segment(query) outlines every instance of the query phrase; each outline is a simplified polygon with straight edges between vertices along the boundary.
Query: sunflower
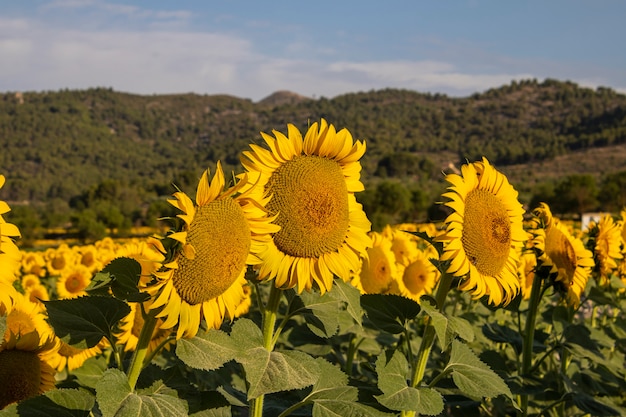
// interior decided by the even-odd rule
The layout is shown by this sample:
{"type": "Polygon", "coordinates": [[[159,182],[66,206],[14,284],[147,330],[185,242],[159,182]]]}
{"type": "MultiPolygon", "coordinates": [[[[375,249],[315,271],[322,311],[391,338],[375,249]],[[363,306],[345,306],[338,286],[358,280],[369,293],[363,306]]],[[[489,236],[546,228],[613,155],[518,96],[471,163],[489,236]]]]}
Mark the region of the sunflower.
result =
{"type": "MultiPolygon", "coordinates": [[[[10,284],[16,279],[16,274],[19,270],[21,262],[22,255],[19,249],[13,241],[21,236],[19,229],[13,224],[9,223],[4,220],[3,215],[10,211],[9,205],[0,199],[0,282],[4,282],[10,284]]],[[[2,188],[5,182],[5,177],[0,174],[0,188],[2,188]]]]}
{"type": "Polygon", "coordinates": [[[587,232],[589,237],[589,241],[593,247],[587,246],[592,250],[599,275],[600,286],[608,284],[608,276],[617,269],[618,265],[617,261],[623,258],[621,251],[622,238],[621,234],[622,230],[622,226],[621,222],[615,222],[611,215],[605,215],[597,222],[590,222],[587,232]]]}
{"type": "Polygon", "coordinates": [[[75,246],[71,249],[76,253],[77,262],[82,265],[88,268],[94,274],[100,270],[101,270],[103,266],[98,256],[98,249],[93,245],[87,245],[83,246],[75,246]]]}
{"type": "Polygon", "coordinates": [[[551,272],[556,275],[555,283],[558,290],[565,293],[568,305],[575,307],[580,303],[580,297],[584,290],[594,264],[592,252],[585,248],[581,240],[572,236],[567,226],[561,224],[558,218],[552,216],[549,206],[542,202],[533,212],[535,216],[531,232],[534,236],[533,244],[538,250],[540,254],[538,258],[543,264],[551,267],[551,272]]]}
{"type": "Polygon", "coordinates": [[[178,325],[176,337],[192,337],[197,333],[202,316],[209,327],[218,328],[225,317],[234,318],[237,307],[245,297],[243,287],[246,283],[245,274],[248,265],[255,265],[261,262],[258,253],[267,245],[271,238],[270,233],[278,232],[278,226],[272,223],[264,207],[268,199],[251,199],[247,193],[240,193],[247,180],[245,175],[240,178],[239,182],[225,191],[224,175],[219,161],[215,175],[209,183],[209,170],[203,173],[196,192],[196,205],[184,192],[177,192],[169,202],[184,213],[177,216],[184,222],[183,230],[170,232],[160,243],[159,250],[170,255],[166,247],[173,247],[172,261],[165,264],[165,269],[156,273],[156,282],[149,285],[148,290],[155,298],[149,309],[158,310],[157,317],[165,319],[162,328],[167,329],[178,325]]]}
{"type": "Polygon", "coordinates": [[[363,258],[361,267],[359,273],[354,275],[352,281],[352,285],[359,289],[362,293],[371,294],[376,294],[387,293],[391,290],[393,282],[400,278],[400,274],[392,247],[392,240],[386,235],[376,232],[370,232],[369,234],[372,240],[372,247],[367,249],[367,256],[363,258]]]}
{"type": "Polygon", "coordinates": [[[41,301],[49,301],[50,297],[48,289],[45,285],[41,284],[35,284],[24,289],[25,291],[24,295],[33,303],[41,304],[41,301]]]}
{"type": "Polygon", "coordinates": [[[400,278],[394,281],[392,292],[414,300],[419,302],[422,295],[431,294],[440,276],[440,272],[430,260],[427,253],[418,249],[408,260],[407,266],[400,266],[400,278]]]}
{"type": "Polygon", "coordinates": [[[62,274],[69,266],[74,264],[76,255],[74,251],[65,243],[64,243],[55,248],[48,248],[44,253],[44,257],[46,261],[46,267],[49,276],[57,276],[62,274]]]}
{"type": "MultiPolygon", "coordinates": [[[[136,349],[137,343],[142,329],[145,322],[143,316],[140,303],[129,303],[131,310],[127,316],[120,321],[119,328],[119,333],[117,333],[117,340],[119,344],[123,345],[125,351],[131,351],[136,349]]],[[[149,351],[153,351],[156,347],[168,338],[172,332],[171,329],[165,329],[161,328],[163,320],[157,318],[157,323],[153,331],[148,348],[149,351]]]]}
{"type": "Polygon", "coordinates": [[[42,340],[53,339],[55,334],[52,329],[46,321],[46,317],[41,304],[31,302],[26,296],[16,292],[13,296],[13,303],[9,311],[8,308],[4,314],[6,321],[6,328],[3,340],[8,341],[12,334],[20,337],[29,333],[36,332],[42,340]]]}
{"type": "Polygon", "coordinates": [[[391,249],[395,256],[396,262],[403,265],[408,265],[411,258],[417,256],[418,250],[417,243],[418,237],[399,229],[387,225],[383,230],[382,234],[389,238],[392,242],[391,249]]]}
{"type": "Polygon", "coordinates": [[[21,263],[21,270],[23,275],[31,274],[35,275],[40,278],[45,277],[47,273],[46,266],[46,260],[44,259],[44,255],[40,252],[28,252],[23,255],[21,263]]]}
{"type": "Polygon", "coordinates": [[[253,144],[241,155],[241,162],[250,177],[250,183],[261,185],[254,194],[257,200],[266,194],[273,196],[267,206],[281,228],[279,232],[275,233],[271,242],[259,255],[263,261],[258,270],[260,279],[275,280],[274,285],[279,288],[297,288],[298,292],[310,290],[315,283],[322,293],[331,289],[335,275],[346,281],[359,269],[362,257],[372,244],[368,235],[371,225],[354,194],[364,189],[360,179],[361,166],[359,160],[364,154],[366,147],[364,142],[354,141],[347,128],[336,132],[335,127],[322,119],[320,123],[312,123],[304,138],[294,125],[288,124],[288,136],[273,130],[274,137],[261,133],[269,150],[253,144]]]}
{"type": "Polygon", "coordinates": [[[60,299],[76,298],[77,297],[87,295],[85,290],[90,283],[92,278],[92,273],[87,267],[81,264],[73,264],[65,267],[62,271],[61,275],[57,280],[56,287],[59,300],[60,299]]]}
{"type": "Polygon", "coordinates": [[[8,405],[17,402],[36,396],[55,387],[55,370],[49,363],[49,355],[55,350],[55,345],[50,339],[42,340],[37,331],[21,335],[10,334],[9,338],[0,345],[0,380],[4,386],[0,391],[0,410],[8,405]]]}
{"type": "Polygon", "coordinates": [[[444,204],[454,211],[445,220],[446,230],[436,239],[444,243],[444,251],[440,260],[450,262],[447,272],[461,278],[460,288],[470,292],[475,298],[488,295],[490,303],[495,305],[506,304],[519,292],[520,285],[517,273],[520,251],[527,237],[522,225],[524,210],[518,200],[518,193],[509,183],[507,177],[492,167],[485,157],[479,162],[463,165],[460,174],[447,174],[446,179],[451,185],[443,196],[451,200],[444,204]]]}

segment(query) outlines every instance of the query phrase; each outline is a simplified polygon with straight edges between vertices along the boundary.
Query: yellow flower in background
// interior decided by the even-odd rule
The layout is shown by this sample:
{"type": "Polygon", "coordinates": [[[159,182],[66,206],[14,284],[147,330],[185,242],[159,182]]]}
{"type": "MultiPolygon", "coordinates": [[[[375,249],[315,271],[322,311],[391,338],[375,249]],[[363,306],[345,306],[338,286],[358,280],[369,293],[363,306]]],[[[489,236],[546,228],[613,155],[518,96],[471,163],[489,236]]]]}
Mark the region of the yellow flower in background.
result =
{"type": "Polygon", "coordinates": [[[367,233],[372,227],[354,193],[364,190],[360,178],[361,165],[359,161],[366,149],[364,142],[354,141],[347,128],[336,132],[335,127],[322,119],[320,123],[312,123],[303,139],[299,130],[292,124],[288,124],[288,136],[273,130],[274,137],[261,133],[269,150],[253,144],[250,151],[243,151],[241,162],[250,177],[250,183],[261,186],[254,194],[257,200],[268,194],[272,197],[267,206],[270,213],[277,216],[276,223],[281,227],[265,250],[260,253],[262,263],[258,269],[259,279],[274,280],[277,288],[297,288],[298,292],[312,289],[315,284],[322,293],[332,288],[334,275],[346,281],[359,269],[362,257],[371,243],[367,233]]]}
{"type": "Polygon", "coordinates": [[[430,260],[427,252],[419,250],[408,259],[407,266],[400,266],[400,278],[395,281],[391,292],[414,300],[419,302],[422,295],[431,294],[440,276],[440,272],[430,260]]]}
{"type": "MultiPolygon", "coordinates": [[[[252,200],[246,193],[240,194],[248,179],[244,175],[237,184],[224,191],[225,181],[221,165],[218,161],[215,175],[209,184],[209,171],[204,172],[198,185],[195,204],[184,192],[176,192],[170,203],[182,211],[178,216],[184,223],[183,230],[171,233],[165,237],[177,242],[177,248],[173,260],[165,265],[165,270],[156,273],[157,283],[149,285],[148,290],[156,298],[150,308],[159,310],[157,316],[164,319],[163,328],[167,329],[178,325],[176,337],[192,337],[197,333],[202,316],[210,328],[219,328],[225,317],[233,319],[238,305],[246,298],[243,287],[246,283],[245,274],[248,265],[255,265],[262,262],[258,255],[271,238],[270,233],[278,232],[278,226],[274,225],[263,207],[267,199],[252,200]]],[[[166,250],[163,245],[160,250],[165,254],[166,250]]]]}
{"type": "Polygon", "coordinates": [[[35,275],[40,278],[45,277],[47,273],[46,266],[46,261],[44,258],[44,254],[40,252],[27,252],[23,254],[21,265],[21,270],[23,275],[31,274],[35,275]]]}
{"type": "Polygon", "coordinates": [[[108,342],[104,338],[96,345],[90,348],[83,349],[72,346],[64,342],[57,337],[54,339],[55,347],[51,353],[47,356],[47,361],[56,371],[61,372],[66,369],[71,371],[81,367],[87,359],[94,357],[99,354],[108,346],[108,342]]]}
{"type": "MultiPolygon", "coordinates": [[[[119,328],[117,335],[117,339],[118,343],[124,346],[124,351],[132,351],[136,349],[138,340],[145,321],[141,309],[140,303],[129,303],[131,310],[127,316],[120,321],[119,328]]],[[[171,329],[164,329],[160,327],[164,320],[157,319],[157,323],[153,331],[148,348],[148,352],[152,351],[172,334],[171,329]]]]}
{"type": "Polygon", "coordinates": [[[593,251],[595,261],[599,274],[599,281],[600,285],[606,285],[608,282],[608,276],[618,268],[618,261],[623,260],[622,249],[622,226],[621,222],[615,222],[611,215],[605,215],[597,222],[591,222],[588,227],[587,234],[594,242],[593,251]]]}
{"type": "Polygon", "coordinates": [[[489,296],[489,303],[496,305],[507,304],[519,291],[520,285],[517,273],[520,251],[527,237],[522,225],[524,210],[518,200],[518,193],[509,183],[507,177],[492,167],[485,158],[480,162],[463,165],[460,174],[447,174],[446,179],[451,185],[443,196],[451,200],[444,204],[454,211],[445,219],[446,229],[437,239],[444,243],[444,252],[440,260],[450,262],[447,272],[461,278],[460,288],[471,293],[475,297],[489,296]]]}
{"type": "Polygon", "coordinates": [[[67,244],[63,243],[56,248],[48,248],[44,253],[44,258],[46,262],[46,266],[49,276],[58,276],[62,274],[64,270],[70,266],[75,264],[76,254],[67,244]]]}
{"type": "Polygon", "coordinates": [[[24,294],[32,303],[42,304],[41,301],[49,301],[50,297],[48,289],[45,285],[41,284],[36,284],[23,289],[25,290],[24,294]]]}
{"type": "Polygon", "coordinates": [[[580,297],[584,290],[594,264],[592,252],[586,249],[582,241],[571,235],[567,226],[562,225],[558,218],[553,217],[548,204],[542,203],[533,212],[535,216],[534,227],[530,230],[534,235],[533,244],[540,252],[539,260],[551,267],[552,272],[557,274],[556,282],[559,284],[558,289],[565,293],[568,304],[575,307],[580,303],[580,297]]]}
{"type": "Polygon", "coordinates": [[[87,267],[81,264],[73,264],[65,267],[62,271],[61,276],[57,278],[56,286],[58,298],[61,299],[75,298],[81,296],[87,295],[86,288],[91,283],[92,273],[87,267]]]}
{"type": "Polygon", "coordinates": [[[41,339],[37,331],[18,336],[12,333],[0,346],[0,381],[2,381],[2,389],[0,389],[0,410],[9,405],[30,398],[55,388],[55,370],[49,363],[49,355],[54,351],[55,346],[52,340],[41,339]]]}
{"type": "Polygon", "coordinates": [[[95,245],[86,245],[82,246],[75,246],[71,248],[76,254],[76,262],[84,266],[90,270],[94,274],[103,268],[103,265],[99,259],[98,250],[95,245]]]}
{"type": "Polygon", "coordinates": [[[367,256],[363,259],[360,272],[353,276],[352,284],[363,293],[370,294],[382,294],[387,293],[391,290],[393,282],[399,278],[400,274],[396,262],[395,255],[392,250],[392,240],[387,236],[377,232],[370,232],[370,236],[372,240],[372,247],[367,249],[367,256]]]}
{"type": "Polygon", "coordinates": [[[395,256],[396,262],[403,265],[408,265],[411,259],[417,256],[419,250],[417,245],[418,237],[397,228],[393,228],[388,225],[381,231],[384,236],[391,240],[391,249],[395,256]]]}

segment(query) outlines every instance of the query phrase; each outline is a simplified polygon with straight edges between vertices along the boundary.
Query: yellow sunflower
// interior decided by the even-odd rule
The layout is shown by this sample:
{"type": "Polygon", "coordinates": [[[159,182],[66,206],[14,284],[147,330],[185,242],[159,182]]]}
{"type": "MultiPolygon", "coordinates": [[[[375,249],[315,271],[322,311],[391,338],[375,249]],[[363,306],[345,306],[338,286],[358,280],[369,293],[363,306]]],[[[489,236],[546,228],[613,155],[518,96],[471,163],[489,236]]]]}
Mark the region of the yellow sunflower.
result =
{"type": "MultiPolygon", "coordinates": [[[[13,224],[9,223],[4,220],[3,215],[10,211],[9,205],[4,201],[0,200],[0,282],[4,282],[10,284],[16,279],[16,274],[19,270],[21,263],[22,253],[13,241],[21,236],[19,229],[13,224]]],[[[5,177],[0,174],[0,188],[2,188],[5,182],[5,177]]]]}
{"type": "Polygon", "coordinates": [[[45,285],[41,284],[36,284],[25,288],[25,295],[32,303],[42,304],[41,301],[49,301],[50,297],[48,289],[45,285]]]}
{"type": "Polygon", "coordinates": [[[40,252],[28,252],[23,255],[21,266],[21,270],[24,275],[31,274],[35,275],[40,278],[45,277],[47,273],[46,266],[46,260],[44,259],[44,255],[40,252]]]}
{"type": "Polygon", "coordinates": [[[372,242],[372,247],[367,249],[367,256],[363,258],[359,273],[354,275],[352,281],[352,285],[359,289],[362,293],[369,294],[381,294],[388,293],[392,288],[392,284],[401,276],[395,259],[395,255],[392,249],[392,240],[387,236],[377,232],[369,232],[372,242]]]}
{"type": "Polygon", "coordinates": [[[44,253],[44,257],[46,261],[46,267],[49,276],[56,276],[61,275],[64,270],[75,263],[76,254],[67,244],[63,243],[56,248],[48,248],[44,253]]]}
{"type": "Polygon", "coordinates": [[[365,142],[355,141],[347,129],[336,131],[335,127],[322,119],[320,123],[312,123],[304,138],[294,125],[288,124],[288,136],[273,130],[274,137],[261,132],[269,150],[253,144],[250,151],[243,151],[241,162],[250,177],[250,183],[261,185],[253,195],[258,199],[265,195],[272,195],[267,207],[271,213],[277,215],[276,222],[282,229],[274,234],[271,242],[259,255],[263,261],[258,270],[260,279],[274,280],[277,288],[290,288],[297,287],[297,291],[310,290],[315,283],[322,293],[332,288],[334,275],[346,281],[359,269],[362,257],[372,242],[367,233],[372,226],[354,194],[364,189],[360,179],[361,166],[359,161],[366,149],[365,142]]]}
{"type": "Polygon", "coordinates": [[[594,257],[599,275],[599,281],[600,285],[604,285],[608,283],[608,278],[611,273],[617,269],[618,265],[617,261],[623,259],[622,251],[622,238],[621,234],[622,230],[622,226],[621,222],[615,222],[611,215],[605,215],[597,222],[590,222],[587,233],[593,243],[593,249],[594,257]]]}
{"type": "Polygon", "coordinates": [[[9,405],[35,396],[55,388],[55,371],[48,361],[50,353],[54,351],[55,345],[50,339],[46,340],[41,339],[38,333],[34,331],[23,335],[10,334],[9,338],[0,345],[0,380],[4,386],[0,391],[0,410],[9,405]]]}
{"type": "MultiPolygon", "coordinates": [[[[119,333],[117,333],[117,340],[119,344],[123,345],[125,351],[132,351],[136,349],[140,334],[145,322],[143,316],[140,303],[129,303],[131,310],[129,314],[119,323],[119,333]]],[[[172,332],[171,329],[166,329],[160,328],[164,320],[158,319],[152,334],[148,349],[149,351],[153,351],[158,345],[169,337],[172,332]]]]}
{"type": "Polygon", "coordinates": [[[91,283],[92,273],[87,267],[81,264],[74,264],[65,267],[57,280],[56,287],[59,300],[60,299],[74,298],[87,295],[86,288],[91,283]]]}
{"type": "Polygon", "coordinates": [[[98,256],[98,249],[93,245],[87,245],[83,246],[75,246],[71,249],[76,253],[77,263],[83,265],[89,269],[94,274],[102,269],[103,265],[100,260],[98,256]]]}
{"type": "MultiPolygon", "coordinates": [[[[279,227],[271,222],[264,207],[268,199],[251,199],[247,193],[240,193],[247,180],[244,175],[237,184],[224,191],[225,181],[221,165],[218,161],[216,173],[210,183],[208,170],[203,173],[196,192],[196,205],[185,193],[177,192],[170,203],[182,211],[178,216],[184,222],[183,231],[174,231],[166,236],[165,242],[177,241],[174,259],[165,265],[165,269],[156,273],[157,281],[147,288],[155,297],[151,310],[159,309],[157,316],[165,320],[161,327],[165,329],[171,328],[178,324],[177,338],[192,337],[197,333],[202,316],[210,328],[218,328],[225,317],[233,318],[238,305],[245,299],[243,287],[246,283],[245,274],[248,265],[255,265],[261,263],[258,254],[271,240],[271,233],[277,232],[279,227]]],[[[165,253],[165,245],[161,245],[160,250],[165,253]]]]}
{"type": "Polygon", "coordinates": [[[558,218],[552,216],[549,206],[542,202],[539,207],[534,210],[534,225],[530,232],[534,234],[533,244],[539,251],[540,255],[538,259],[544,264],[550,266],[553,273],[557,274],[556,283],[560,285],[556,288],[565,293],[568,304],[575,307],[580,303],[580,297],[584,290],[594,264],[592,252],[586,249],[582,241],[578,238],[573,237],[569,231],[568,227],[561,224],[558,218]]]}
{"type": "Polygon", "coordinates": [[[463,165],[460,174],[447,174],[446,179],[451,185],[443,196],[451,200],[444,204],[454,211],[445,220],[446,230],[436,239],[444,243],[444,252],[440,260],[450,262],[447,272],[462,278],[460,288],[470,292],[475,298],[488,295],[490,303],[495,305],[506,304],[519,292],[520,285],[517,270],[521,249],[527,237],[522,225],[524,210],[518,200],[518,194],[505,176],[490,165],[484,157],[482,161],[463,165]]]}
{"type": "Polygon", "coordinates": [[[414,300],[419,302],[422,295],[431,294],[440,276],[440,272],[430,260],[428,255],[425,251],[417,250],[408,260],[407,266],[400,266],[400,278],[394,281],[391,292],[414,300]]]}
{"type": "Polygon", "coordinates": [[[71,371],[81,367],[87,359],[94,357],[100,354],[109,344],[104,338],[96,345],[90,348],[81,349],[63,342],[60,338],[56,337],[54,338],[55,348],[47,358],[47,362],[58,372],[61,372],[66,369],[71,371]]]}
{"type": "Polygon", "coordinates": [[[41,304],[33,303],[26,297],[18,292],[13,295],[13,303],[10,309],[5,312],[6,322],[6,328],[3,340],[8,341],[12,334],[20,337],[29,333],[36,332],[42,340],[54,339],[54,333],[52,329],[46,321],[46,317],[41,304]]]}
{"type": "Polygon", "coordinates": [[[406,266],[413,257],[417,256],[418,250],[417,243],[418,237],[399,229],[387,225],[383,230],[382,234],[389,238],[392,242],[391,249],[394,253],[396,262],[406,266]]]}

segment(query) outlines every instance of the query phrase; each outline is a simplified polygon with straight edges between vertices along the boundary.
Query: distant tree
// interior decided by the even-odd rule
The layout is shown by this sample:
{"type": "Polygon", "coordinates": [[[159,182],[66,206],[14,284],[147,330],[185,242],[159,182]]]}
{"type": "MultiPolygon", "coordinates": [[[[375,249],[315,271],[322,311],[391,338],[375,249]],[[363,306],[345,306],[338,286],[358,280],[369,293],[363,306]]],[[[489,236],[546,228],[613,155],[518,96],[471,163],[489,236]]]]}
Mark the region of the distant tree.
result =
{"type": "Polygon", "coordinates": [[[596,184],[596,180],[593,175],[585,174],[576,174],[567,177],[558,183],[555,188],[555,199],[553,202],[553,208],[556,213],[571,213],[580,214],[591,211],[595,211],[598,207],[598,188],[596,184]]]}
{"type": "Polygon", "coordinates": [[[623,171],[605,176],[601,182],[598,198],[602,206],[602,211],[618,212],[626,208],[626,171],[623,171]]]}

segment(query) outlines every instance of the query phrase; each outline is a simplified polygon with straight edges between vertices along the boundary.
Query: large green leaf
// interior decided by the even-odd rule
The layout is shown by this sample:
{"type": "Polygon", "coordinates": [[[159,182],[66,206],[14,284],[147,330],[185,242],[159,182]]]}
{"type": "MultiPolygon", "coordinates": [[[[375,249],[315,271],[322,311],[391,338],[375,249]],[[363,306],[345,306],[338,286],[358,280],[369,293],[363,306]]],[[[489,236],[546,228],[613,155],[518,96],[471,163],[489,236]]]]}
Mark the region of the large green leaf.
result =
{"type": "Polygon", "coordinates": [[[351,401],[344,401],[340,399],[330,400],[317,400],[313,407],[313,417],[393,417],[395,414],[384,413],[384,412],[360,403],[351,401]]]}
{"type": "Polygon", "coordinates": [[[322,295],[316,292],[302,292],[290,305],[290,314],[301,314],[304,318],[310,330],[315,334],[320,337],[328,338],[336,334],[339,324],[339,320],[340,302],[328,292],[322,295]]]}
{"type": "Polygon", "coordinates": [[[178,397],[176,391],[157,381],[149,388],[132,392],[128,383],[127,376],[121,371],[117,369],[108,369],[96,387],[96,398],[103,417],[116,417],[137,416],[154,417],[187,415],[188,411],[186,403],[178,397]]]}
{"type": "Polygon", "coordinates": [[[434,305],[434,299],[432,305],[428,299],[424,298],[422,302],[421,307],[430,318],[430,323],[434,328],[438,339],[441,346],[442,350],[446,349],[449,343],[449,339],[448,320],[445,315],[438,311],[434,305]]]}
{"type": "Polygon", "coordinates": [[[101,296],[85,296],[80,298],[48,301],[44,301],[48,315],[48,319],[56,334],[66,343],[81,349],[90,348],[96,345],[105,337],[113,341],[113,333],[118,322],[130,312],[130,307],[123,301],[111,297],[101,296]]]}
{"type": "Polygon", "coordinates": [[[359,290],[355,287],[347,283],[340,279],[335,279],[332,290],[328,292],[329,295],[344,303],[346,310],[359,326],[361,326],[363,313],[360,300],[361,295],[359,290]]]}
{"type": "Polygon", "coordinates": [[[115,297],[124,300],[131,302],[141,302],[149,299],[149,294],[140,291],[138,285],[141,274],[141,263],[131,258],[122,257],[114,259],[99,272],[94,276],[90,284],[86,289],[87,292],[94,295],[107,295],[109,287],[115,297]]]}
{"type": "Polygon", "coordinates": [[[0,417],[15,417],[19,416],[38,417],[89,417],[96,401],[93,394],[83,389],[55,389],[38,396],[23,401],[18,404],[13,404],[0,411],[0,417]]]}
{"type": "Polygon", "coordinates": [[[224,332],[220,330],[210,329],[209,331],[199,334],[191,339],[181,339],[177,342],[176,349],[176,355],[187,365],[193,368],[210,371],[220,368],[225,363],[235,358],[239,350],[234,341],[224,332]]]}
{"type": "Polygon", "coordinates": [[[420,313],[420,305],[414,301],[410,299],[396,295],[386,294],[366,294],[361,296],[361,305],[365,311],[370,321],[379,329],[393,334],[404,333],[408,321],[413,319],[420,313]]]}
{"type": "Polygon", "coordinates": [[[505,394],[515,406],[516,402],[509,388],[502,378],[498,375],[475,355],[468,346],[457,340],[453,340],[449,362],[443,372],[452,372],[452,377],[456,386],[460,389],[462,393],[472,398],[478,399],[486,397],[490,398],[505,394]]]}
{"type": "Polygon", "coordinates": [[[388,361],[387,358],[388,354],[383,353],[378,358],[376,364],[376,368],[378,375],[378,387],[384,394],[375,397],[381,404],[390,409],[400,411],[414,411],[420,414],[432,415],[436,415],[442,412],[444,406],[441,394],[433,389],[422,387],[415,388],[408,385],[409,366],[407,360],[401,352],[396,349],[391,357],[388,361]]]}

